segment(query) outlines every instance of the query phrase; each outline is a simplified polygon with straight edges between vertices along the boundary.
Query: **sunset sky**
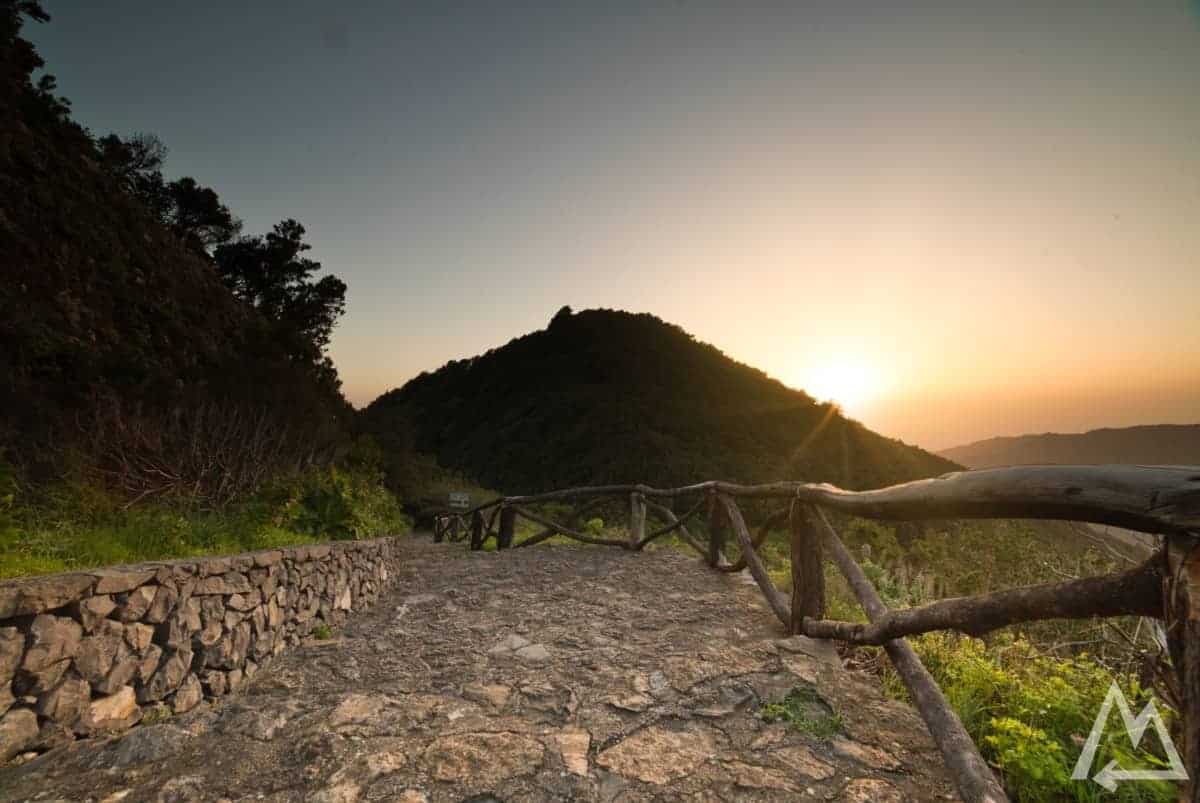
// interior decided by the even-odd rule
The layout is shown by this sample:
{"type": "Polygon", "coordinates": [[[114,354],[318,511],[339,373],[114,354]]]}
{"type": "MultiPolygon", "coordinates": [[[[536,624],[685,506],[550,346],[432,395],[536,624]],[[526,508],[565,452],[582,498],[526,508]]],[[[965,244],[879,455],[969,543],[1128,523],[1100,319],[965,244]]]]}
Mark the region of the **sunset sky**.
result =
{"type": "Polygon", "coordinates": [[[796,387],[840,398],[850,414],[883,433],[936,449],[995,435],[1167,422],[1200,423],[1200,13],[1187,1],[1006,3],[795,2],[379,3],[72,2],[45,0],[53,22],[27,28],[79,119],[97,133],[151,131],[169,146],[168,174],[193,176],[214,187],[254,234],[289,216],[307,226],[317,259],[349,284],[348,309],[331,349],[351,400],[360,405],[417,374],[542,327],[563,304],[651,312],[796,387]]]}

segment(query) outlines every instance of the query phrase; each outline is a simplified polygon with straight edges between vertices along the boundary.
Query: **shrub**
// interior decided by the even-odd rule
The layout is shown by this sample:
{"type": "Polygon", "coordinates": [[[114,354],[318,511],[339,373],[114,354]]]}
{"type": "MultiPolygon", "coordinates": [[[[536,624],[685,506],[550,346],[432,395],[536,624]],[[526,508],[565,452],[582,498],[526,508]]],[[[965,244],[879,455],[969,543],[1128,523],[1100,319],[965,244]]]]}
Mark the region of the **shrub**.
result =
{"type": "Polygon", "coordinates": [[[1007,717],[991,720],[989,733],[983,746],[989,750],[996,765],[1004,770],[1006,785],[1011,794],[1019,800],[1043,801],[1052,799],[1070,784],[1069,768],[1062,745],[1043,730],[1032,727],[1021,721],[1007,717]]]}
{"type": "MultiPolygon", "coordinates": [[[[1132,677],[1115,675],[1086,654],[1063,658],[1045,655],[1023,637],[1002,633],[989,642],[939,631],[913,639],[915,648],[986,759],[1003,773],[1008,789],[1017,801],[1075,800],[1079,801],[1108,800],[1171,801],[1175,796],[1172,784],[1161,782],[1122,783],[1114,795],[1109,795],[1091,780],[1071,780],[1070,773],[1112,683],[1117,682],[1136,714],[1150,700],[1150,693],[1132,677]]],[[[1113,759],[1124,768],[1166,765],[1154,738],[1146,737],[1135,752],[1115,711],[1093,762],[1092,774],[1113,759]]],[[[889,692],[903,697],[903,686],[888,664],[884,679],[889,692]]],[[[1159,701],[1158,708],[1168,720],[1172,713],[1159,701]]]]}

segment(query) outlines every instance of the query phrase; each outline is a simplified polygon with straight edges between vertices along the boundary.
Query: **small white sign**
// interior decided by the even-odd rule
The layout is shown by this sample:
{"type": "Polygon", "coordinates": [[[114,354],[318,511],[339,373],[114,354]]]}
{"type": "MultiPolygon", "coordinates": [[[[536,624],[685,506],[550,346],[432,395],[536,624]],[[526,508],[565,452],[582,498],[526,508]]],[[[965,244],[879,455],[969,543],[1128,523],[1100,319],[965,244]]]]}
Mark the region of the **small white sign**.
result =
{"type": "Polygon", "coordinates": [[[1123,725],[1133,747],[1138,747],[1148,726],[1153,725],[1169,761],[1169,768],[1160,770],[1141,769],[1129,770],[1123,769],[1112,759],[1091,779],[1110,792],[1115,791],[1119,782],[1129,780],[1186,780],[1188,776],[1182,761],[1153,700],[1149,701],[1138,717],[1134,716],[1126,698],[1117,684],[1113,682],[1103,702],[1094,724],[1071,776],[1075,780],[1087,780],[1112,707],[1116,705],[1120,713],[1123,725]]]}
{"type": "Polygon", "coordinates": [[[459,509],[464,510],[470,508],[470,495],[463,492],[449,492],[449,507],[452,509],[459,509]]]}

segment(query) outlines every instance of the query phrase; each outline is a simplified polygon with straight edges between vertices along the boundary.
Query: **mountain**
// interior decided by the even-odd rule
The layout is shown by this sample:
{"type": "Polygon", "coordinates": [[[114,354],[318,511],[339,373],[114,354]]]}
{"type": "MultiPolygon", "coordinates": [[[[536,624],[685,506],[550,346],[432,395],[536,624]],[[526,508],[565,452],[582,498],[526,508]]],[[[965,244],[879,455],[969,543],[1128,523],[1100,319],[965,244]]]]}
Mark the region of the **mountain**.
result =
{"type": "Polygon", "coordinates": [[[837,411],[694,338],[682,329],[650,315],[608,310],[574,312],[564,307],[543,330],[533,332],[479,356],[449,363],[379,397],[362,412],[363,426],[394,456],[423,453],[489,487],[516,494],[596,483],[644,482],[662,486],[712,479],[751,482],[797,479],[827,481],[849,488],[876,487],[957,469],[955,463],[873,432],[837,411]]]}
{"type": "Polygon", "coordinates": [[[1101,429],[1075,434],[1047,433],[1043,434],[993,438],[941,451],[941,456],[972,468],[1027,464],[1094,464],[1115,463],[1200,465],[1200,424],[1194,425],[1156,425],[1101,429]]]}

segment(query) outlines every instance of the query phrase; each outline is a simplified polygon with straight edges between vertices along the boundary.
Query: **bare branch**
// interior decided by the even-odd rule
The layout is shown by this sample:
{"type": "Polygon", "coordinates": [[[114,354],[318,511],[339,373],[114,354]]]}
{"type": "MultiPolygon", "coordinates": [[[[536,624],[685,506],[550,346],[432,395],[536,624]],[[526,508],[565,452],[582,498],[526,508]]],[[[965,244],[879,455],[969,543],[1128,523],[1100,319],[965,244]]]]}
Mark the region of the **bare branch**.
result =
{"type": "Polygon", "coordinates": [[[945,599],[919,607],[890,611],[866,624],[804,619],[804,634],[820,638],[834,638],[859,644],[879,645],[892,639],[937,630],[955,630],[975,636],[1012,624],[1049,619],[1076,619],[1130,615],[1162,617],[1161,593],[1165,562],[1161,552],[1134,568],[1118,574],[1012,589],[973,597],[945,599]]]}
{"type": "Polygon", "coordinates": [[[523,508],[512,506],[508,508],[525,518],[566,537],[585,543],[612,546],[627,546],[627,542],[623,540],[603,538],[587,535],[561,525],[523,508]]]}
{"type": "Polygon", "coordinates": [[[766,569],[758,556],[742,515],[733,499],[727,495],[719,494],[718,499],[724,509],[741,547],[742,557],[747,563],[751,574],[766,598],[772,610],[784,625],[790,627],[790,605],[787,598],[775,588],[766,569]]]}
{"type": "MultiPolygon", "coordinates": [[[[1008,800],[1003,790],[934,680],[909,644],[904,639],[896,639],[883,645],[897,672],[904,683],[954,777],[959,793],[967,803],[997,803],[1008,800]]],[[[887,609],[876,591],[819,509],[816,509],[817,521],[824,535],[825,546],[854,591],[860,603],[872,622],[887,615],[887,609]]]]}

